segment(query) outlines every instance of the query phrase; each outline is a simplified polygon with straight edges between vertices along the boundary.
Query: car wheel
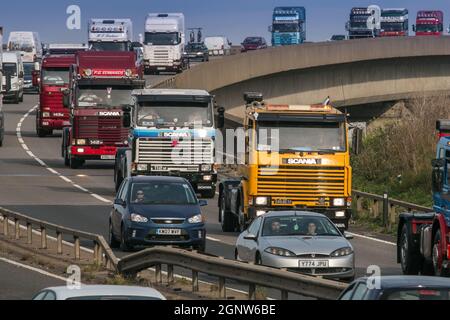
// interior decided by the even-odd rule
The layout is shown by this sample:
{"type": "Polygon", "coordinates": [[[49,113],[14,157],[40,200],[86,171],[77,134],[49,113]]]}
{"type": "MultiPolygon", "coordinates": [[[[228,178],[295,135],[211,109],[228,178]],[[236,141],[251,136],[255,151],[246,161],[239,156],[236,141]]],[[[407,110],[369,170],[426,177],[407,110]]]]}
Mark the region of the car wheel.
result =
{"type": "Polygon", "coordinates": [[[129,245],[126,238],[125,231],[125,229],[122,225],[121,230],[121,234],[120,249],[124,252],[128,252],[133,250],[133,246],[129,245]]]}
{"type": "Polygon", "coordinates": [[[220,216],[221,224],[223,232],[233,232],[234,230],[233,216],[232,216],[231,212],[230,212],[226,210],[225,199],[225,195],[223,194],[221,195],[220,206],[220,216]]]}
{"type": "Polygon", "coordinates": [[[109,243],[111,248],[116,249],[120,247],[120,242],[116,239],[114,235],[112,222],[110,220],[109,227],[109,243]]]}
{"type": "Polygon", "coordinates": [[[420,257],[412,251],[411,242],[409,238],[409,234],[408,229],[405,224],[402,229],[400,240],[400,257],[402,270],[405,275],[418,275],[419,273],[421,264],[420,257]]]}
{"type": "Polygon", "coordinates": [[[259,252],[257,252],[255,258],[255,265],[262,265],[262,260],[259,252]]]}
{"type": "Polygon", "coordinates": [[[194,250],[198,251],[200,253],[205,253],[206,251],[206,243],[201,243],[203,244],[194,246],[194,250]]]}

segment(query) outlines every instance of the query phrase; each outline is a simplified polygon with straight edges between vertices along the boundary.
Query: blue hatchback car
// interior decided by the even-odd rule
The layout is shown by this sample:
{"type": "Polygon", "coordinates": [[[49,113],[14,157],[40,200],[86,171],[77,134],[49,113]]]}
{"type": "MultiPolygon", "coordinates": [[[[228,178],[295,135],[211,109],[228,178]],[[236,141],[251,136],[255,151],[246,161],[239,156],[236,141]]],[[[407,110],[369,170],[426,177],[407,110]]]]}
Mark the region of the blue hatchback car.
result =
{"type": "Polygon", "coordinates": [[[205,221],[200,208],[207,205],[206,201],[198,199],[191,184],[185,179],[177,177],[147,176],[130,177],[124,180],[117,194],[110,217],[109,240],[112,248],[119,248],[124,251],[129,251],[138,246],[170,245],[184,247],[191,247],[204,253],[206,242],[206,234],[205,221]]]}

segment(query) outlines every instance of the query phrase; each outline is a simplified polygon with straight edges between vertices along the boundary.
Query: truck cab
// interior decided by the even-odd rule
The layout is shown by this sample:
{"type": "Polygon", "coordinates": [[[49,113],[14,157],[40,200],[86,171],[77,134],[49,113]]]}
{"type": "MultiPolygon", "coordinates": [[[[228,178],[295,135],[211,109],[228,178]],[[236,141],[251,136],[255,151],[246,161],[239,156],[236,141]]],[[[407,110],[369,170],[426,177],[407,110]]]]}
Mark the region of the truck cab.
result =
{"type": "Polygon", "coordinates": [[[219,220],[222,224],[223,231],[228,232],[245,229],[254,219],[271,211],[284,210],[310,210],[325,214],[341,229],[348,229],[348,222],[351,217],[351,184],[352,170],[350,164],[350,156],[347,138],[349,129],[346,116],[326,102],[322,105],[274,105],[264,102],[261,93],[247,93],[244,98],[247,103],[244,122],[245,138],[245,150],[240,157],[237,152],[238,179],[227,179],[219,182],[219,220]]]}
{"type": "Polygon", "coordinates": [[[417,14],[416,24],[412,26],[416,36],[439,36],[443,35],[443,31],[444,15],[442,11],[436,10],[431,10],[425,11],[421,10],[417,14]]]}
{"type": "Polygon", "coordinates": [[[4,94],[3,99],[7,101],[10,101],[16,104],[23,102],[24,88],[24,69],[21,52],[17,51],[10,51],[2,53],[3,59],[2,63],[3,69],[3,81],[6,86],[6,90],[4,94]]]}
{"type": "Polygon", "coordinates": [[[115,174],[116,189],[117,189],[125,178],[140,175],[173,175],[183,177],[190,181],[196,192],[207,198],[213,198],[216,192],[217,172],[215,165],[215,143],[214,98],[207,92],[202,90],[162,89],[146,89],[133,91],[134,105],[129,111],[131,132],[128,148],[119,149],[116,159],[115,174]]]}
{"type": "Polygon", "coordinates": [[[70,109],[70,127],[63,130],[62,153],[65,164],[75,169],[84,164],[86,160],[114,160],[117,149],[128,145],[128,128],[123,125],[123,107],[132,104],[131,90],[145,87],[145,81],[140,80],[139,71],[135,64],[136,58],[134,52],[114,52],[106,51],[100,52],[88,51],[86,52],[78,52],[75,57],[76,63],[71,67],[69,90],[65,91],[64,105],[70,109]]]}
{"type": "Polygon", "coordinates": [[[351,9],[349,20],[347,23],[346,27],[348,34],[349,39],[371,38],[379,36],[379,24],[381,20],[381,9],[377,6],[373,6],[366,7],[355,7],[351,9]]]}
{"type": "Polygon", "coordinates": [[[96,51],[131,51],[131,45],[133,41],[132,21],[129,19],[91,19],[88,26],[89,34],[88,32],[89,50],[96,51]]]}
{"type": "Polygon", "coordinates": [[[22,52],[23,62],[40,62],[43,56],[43,52],[42,45],[39,34],[37,32],[27,31],[11,31],[9,37],[7,47],[9,51],[18,51],[22,52]]]}
{"type": "Polygon", "coordinates": [[[272,24],[269,28],[269,31],[272,35],[272,46],[294,45],[303,43],[306,39],[306,11],[304,7],[275,7],[273,13],[272,24]]]}
{"type": "Polygon", "coordinates": [[[403,36],[408,36],[409,32],[409,28],[408,9],[404,8],[399,8],[397,9],[393,8],[391,9],[383,9],[381,15],[381,24],[380,37],[403,36]]]}

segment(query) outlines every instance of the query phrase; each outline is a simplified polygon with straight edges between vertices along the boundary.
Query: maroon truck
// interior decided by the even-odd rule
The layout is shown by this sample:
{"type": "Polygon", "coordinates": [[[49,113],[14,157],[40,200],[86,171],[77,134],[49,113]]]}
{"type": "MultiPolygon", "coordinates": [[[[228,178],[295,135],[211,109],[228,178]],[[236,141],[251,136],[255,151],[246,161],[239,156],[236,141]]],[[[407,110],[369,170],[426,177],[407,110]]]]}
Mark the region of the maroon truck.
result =
{"type": "Polygon", "coordinates": [[[128,129],[123,126],[124,108],[129,108],[132,103],[131,91],[145,87],[145,81],[141,79],[140,70],[136,63],[136,56],[134,52],[112,52],[104,51],[100,52],[88,51],[86,52],[78,52],[75,57],[76,63],[71,67],[70,76],[70,90],[66,90],[64,97],[64,105],[70,108],[70,127],[63,130],[62,155],[66,165],[74,169],[83,165],[86,160],[114,160],[117,149],[128,145],[128,129]]]}

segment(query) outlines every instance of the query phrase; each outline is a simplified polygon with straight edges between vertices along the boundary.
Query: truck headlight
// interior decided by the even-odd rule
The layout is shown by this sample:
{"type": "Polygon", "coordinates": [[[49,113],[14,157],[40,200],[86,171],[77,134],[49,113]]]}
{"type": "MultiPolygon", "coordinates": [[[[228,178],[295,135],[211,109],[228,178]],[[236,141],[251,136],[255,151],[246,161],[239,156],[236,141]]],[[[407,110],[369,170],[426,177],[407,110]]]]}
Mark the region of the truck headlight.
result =
{"type": "Polygon", "coordinates": [[[338,218],[344,218],[345,216],[345,211],[336,211],[335,213],[335,217],[338,218]]]}
{"type": "Polygon", "coordinates": [[[84,72],[85,76],[90,77],[92,74],[92,70],[90,69],[85,69],[84,72]]]}
{"type": "Polygon", "coordinates": [[[43,112],[42,115],[43,118],[47,118],[50,117],[50,113],[48,112],[43,112]]]}
{"type": "Polygon", "coordinates": [[[335,251],[332,253],[331,254],[332,257],[338,257],[347,256],[353,253],[353,249],[349,247],[345,247],[340,249],[339,249],[335,251]]]}
{"type": "Polygon", "coordinates": [[[206,172],[207,172],[211,171],[211,165],[201,165],[201,171],[206,172]]]}
{"type": "Polygon", "coordinates": [[[131,214],[131,216],[130,217],[132,222],[141,223],[146,223],[148,222],[148,218],[145,217],[141,215],[137,214],[131,214]]]}
{"type": "Polygon", "coordinates": [[[205,181],[209,181],[207,182],[212,181],[212,176],[211,175],[207,175],[203,177],[204,182],[205,181]]]}
{"type": "Polygon", "coordinates": [[[333,199],[333,206],[345,206],[345,199],[343,198],[337,198],[333,199]]]}
{"type": "Polygon", "coordinates": [[[86,145],[86,139],[77,139],[76,142],[77,145],[86,145]]]}
{"type": "Polygon", "coordinates": [[[268,205],[268,197],[256,197],[255,200],[255,205],[260,206],[264,206],[268,205]]]}
{"type": "Polygon", "coordinates": [[[269,247],[264,251],[270,254],[279,256],[288,257],[295,257],[296,255],[292,252],[286,249],[274,247],[269,247]]]}
{"type": "Polygon", "coordinates": [[[144,164],[138,164],[137,166],[137,170],[140,171],[147,171],[148,167],[148,165],[144,164]]]}
{"type": "Polygon", "coordinates": [[[133,74],[131,69],[127,69],[125,72],[125,74],[127,77],[131,77],[133,74]]]}
{"type": "Polygon", "coordinates": [[[197,224],[202,223],[204,222],[202,214],[197,214],[199,215],[196,215],[188,219],[188,222],[191,224],[197,224]]]}

